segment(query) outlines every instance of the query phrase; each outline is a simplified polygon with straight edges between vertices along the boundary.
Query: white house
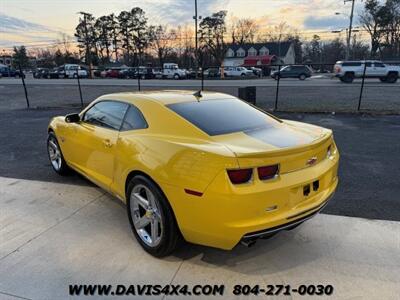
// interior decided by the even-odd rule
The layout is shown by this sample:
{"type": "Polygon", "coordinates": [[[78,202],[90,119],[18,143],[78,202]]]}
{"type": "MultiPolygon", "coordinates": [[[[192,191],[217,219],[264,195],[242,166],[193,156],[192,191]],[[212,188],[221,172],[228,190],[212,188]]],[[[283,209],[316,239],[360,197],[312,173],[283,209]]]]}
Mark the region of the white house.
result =
{"type": "Polygon", "coordinates": [[[240,45],[238,44],[232,44],[228,47],[224,61],[224,66],[243,66],[264,67],[269,66],[272,64],[295,64],[295,54],[293,42],[269,42],[267,43],[248,43],[240,45]]]}

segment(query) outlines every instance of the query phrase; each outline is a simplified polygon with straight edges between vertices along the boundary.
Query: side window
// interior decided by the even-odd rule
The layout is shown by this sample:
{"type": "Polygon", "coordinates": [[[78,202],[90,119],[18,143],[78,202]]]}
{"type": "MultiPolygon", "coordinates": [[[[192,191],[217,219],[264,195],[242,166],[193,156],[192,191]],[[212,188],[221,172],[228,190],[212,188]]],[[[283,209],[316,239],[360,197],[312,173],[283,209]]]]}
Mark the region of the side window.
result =
{"type": "Polygon", "coordinates": [[[361,66],[361,62],[345,62],[341,65],[346,66],[361,66]]]}
{"type": "Polygon", "coordinates": [[[115,101],[103,101],[96,104],[87,111],[84,116],[83,119],[84,122],[103,127],[116,130],[120,129],[124,116],[128,107],[128,104],[123,103],[115,101]]]}
{"type": "Polygon", "coordinates": [[[376,67],[382,68],[386,66],[384,64],[379,62],[375,62],[374,65],[376,67]]]}
{"type": "Polygon", "coordinates": [[[366,67],[371,67],[372,65],[372,63],[371,62],[367,62],[365,63],[366,67]]]}
{"type": "Polygon", "coordinates": [[[142,114],[139,110],[139,109],[131,105],[130,105],[127,112],[123,123],[120,131],[124,131],[138,129],[143,129],[148,127],[148,125],[142,114]]]}

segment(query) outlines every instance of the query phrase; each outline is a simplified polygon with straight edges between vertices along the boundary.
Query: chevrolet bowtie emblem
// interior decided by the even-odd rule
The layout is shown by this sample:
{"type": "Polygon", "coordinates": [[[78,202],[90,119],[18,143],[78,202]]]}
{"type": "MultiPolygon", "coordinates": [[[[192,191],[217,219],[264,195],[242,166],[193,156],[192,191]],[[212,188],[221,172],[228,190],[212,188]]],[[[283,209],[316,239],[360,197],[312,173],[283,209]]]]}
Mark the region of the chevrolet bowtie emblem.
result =
{"type": "Polygon", "coordinates": [[[313,157],[309,159],[308,159],[306,163],[306,165],[311,166],[315,164],[316,164],[317,160],[317,157],[313,157]]]}

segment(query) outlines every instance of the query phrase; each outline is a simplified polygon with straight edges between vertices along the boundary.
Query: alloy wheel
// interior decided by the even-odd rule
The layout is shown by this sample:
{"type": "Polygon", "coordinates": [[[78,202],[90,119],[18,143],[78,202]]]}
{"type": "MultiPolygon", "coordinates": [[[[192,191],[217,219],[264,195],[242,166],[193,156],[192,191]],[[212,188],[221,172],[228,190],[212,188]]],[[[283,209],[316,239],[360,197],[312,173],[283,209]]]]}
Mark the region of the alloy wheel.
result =
{"type": "Polygon", "coordinates": [[[59,171],[61,169],[62,165],[62,159],[61,152],[58,145],[56,140],[54,138],[50,138],[48,142],[48,151],[51,163],[53,167],[56,171],[59,171]]]}
{"type": "Polygon", "coordinates": [[[147,245],[151,247],[155,247],[159,245],[163,236],[163,224],[162,215],[160,210],[160,206],[156,197],[152,191],[143,184],[139,184],[133,187],[130,197],[130,204],[131,214],[136,232],[142,241],[147,245]]]}

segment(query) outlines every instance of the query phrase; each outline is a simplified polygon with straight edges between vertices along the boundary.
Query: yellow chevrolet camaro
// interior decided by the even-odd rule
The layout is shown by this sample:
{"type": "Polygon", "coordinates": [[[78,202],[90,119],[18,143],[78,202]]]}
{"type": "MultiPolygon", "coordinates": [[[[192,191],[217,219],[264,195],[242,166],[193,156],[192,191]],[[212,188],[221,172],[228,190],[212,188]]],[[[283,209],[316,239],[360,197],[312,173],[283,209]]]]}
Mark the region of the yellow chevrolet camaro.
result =
{"type": "Polygon", "coordinates": [[[331,130],[303,123],[279,119],[230,95],[212,92],[195,93],[191,91],[158,91],[154,92],[109,94],[98,98],[80,113],[52,118],[48,128],[48,153],[52,166],[57,173],[65,174],[72,168],[126,203],[129,220],[135,237],[145,250],[155,256],[165,256],[172,252],[180,240],[230,250],[239,243],[250,245],[258,238],[266,238],[281,230],[291,229],[315,215],[325,206],[337,187],[338,179],[337,175],[339,156],[331,130]]]}

